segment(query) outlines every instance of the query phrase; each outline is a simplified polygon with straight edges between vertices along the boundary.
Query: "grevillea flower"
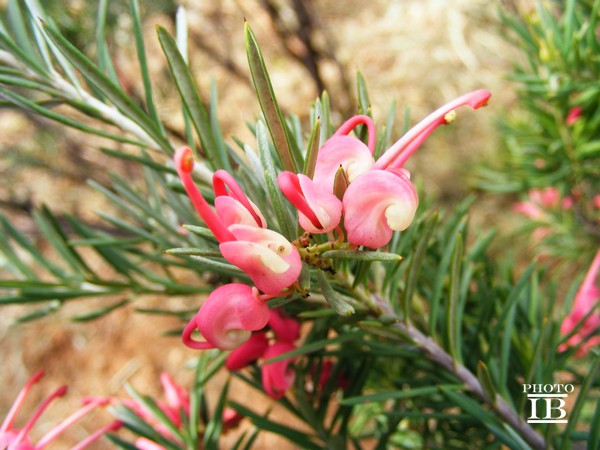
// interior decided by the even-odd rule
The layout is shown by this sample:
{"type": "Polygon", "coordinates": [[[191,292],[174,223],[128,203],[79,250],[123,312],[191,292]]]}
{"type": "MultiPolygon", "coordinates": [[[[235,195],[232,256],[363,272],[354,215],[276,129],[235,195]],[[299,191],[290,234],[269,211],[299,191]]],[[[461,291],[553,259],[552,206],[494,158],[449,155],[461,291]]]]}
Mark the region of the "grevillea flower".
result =
{"type": "Polygon", "coordinates": [[[452,122],[456,116],[455,109],[467,105],[475,109],[486,105],[491,94],[484,90],[477,90],[462,96],[444,105],[415,126],[392,146],[375,162],[373,155],[376,141],[375,127],[371,118],[363,115],[353,117],[344,123],[328,141],[318,151],[312,182],[305,176],[284,172],[278,179],[280,187],[288,199],[300,212],[299,223],[307,232],[318,233],[330,231],[337,227],[339,205],[334,200],[338,195],[342,200],[342,213],[348,242],[354,245],[378,248],[388,244],[394,231],[404,230],[412,223],[418,204],[418,195],[407,171],[402,166],[437,127],[452,122]],[[366,125],[368,133],[368,141],[366,145],[358,139],[347,135],[359,125],[366,125]],[[340,193],[333,187],[341,171],[347,184],[340,193]]]}
{"type": "MultiPolygon", "coordinates": [[[[290,365],[294,362],[295,358],[290,358],[280,361],[271,363],[267,362],[263,363],[261,370],[263,387],[269,396],[276,399],[282,398],[286,390],[292,386],[294,382],[296,374],[290,365]]],[[[296,349],[294,345],[288,342],[274,342],[266,351],[263,357],[265,361],[296,349]]]]}
{"type": "Polygon", "coordinates": [[[588,316],[597,305],[600,300],[600,289],[596,283],[596,279],[600,270],[600,249],[599,249],[588,271],[584,280],[575,297],[571,312],[563,321],[561,327],[561,334],[564,336],[569,335],[580,323],[587,316],[580,329],[563,344],[559,347],[559,351],[563,351],[570,347],[576,346],[587,338],[589,339],[578,349],[577,355],[581,356],[594,346],[600,344],[600,336],[589,337],[600,327],[600,312],[596,311],[588,316]]]}
{"type": "Polygon", "coordinates": [[[189,148],[185,147],[176,150],[174,158],[176,169],[190,199],[201,217],[220,243],[219,248],[224,258],[244,271],[252,280],[258,289],[270,295],[277,295],[296,281],[300,273],[302,265],[297,248],[277,232],[266,229],[266,222],[258,209],[245,195],[235,180],[227,172],[220,170],[214,173],[213,184],[216,197],[215,203],[216,213],[212,210],[195,185],[191,176],[194,165],[193,151],[189,148]]]}
{"type": "Polygon", "coordinates": [[[197,313],[185,327],[182,337],[185,344],[191,348],[202,349],[218,348],[224,350],[234,350],[250,339],[253,331],[259,330],[266,326],[269,319],[269,309],[265,301],[273,297],[258,294],[257,289],[240,283],[231,283],[217,288],[209,296],[202,305],[197,313]],[[207,341],[199,341],[192,339],[192,334],[196,329],[200,332],[207,341]]]}
{"type": "Polygon", "coordinates": [[[344,226],[347,232],[347,239],[351,244],[375,248],[383,247],[390,241],[393,231],[401,231],[407,228],[412,222],[418,206],[418,195],[416,189],[410,180],[406,171],[391,169],[393,170],[371,170],[357,178],[354,182],[349,185],[343,198],[344,212],[344,226]]]}
{"type": "MultiPolygon", "coordinates": [[[[43,377],[43,372],[39,371],[30,378],[17,397],[5,419],[0,427],[0,449],[13,450],[41,450],[78,420],[92,410],[100,406],[104,406],[109,403],[109,399],[95,398],[89,401],[79,410],[53,428],[35,444],[29,439],[29,433],[39,418],[53,400],[65,395],[67,391],[67,386],[61,386],[42,402],[23,428],[19,429],[12,428],[17,414],[25,401],[30,389],[43,377]]],[[[122,424],[116,421],[100,429],[78,444],[71,450],[83,450],[107,432],[116,430],[122,424]]]]}

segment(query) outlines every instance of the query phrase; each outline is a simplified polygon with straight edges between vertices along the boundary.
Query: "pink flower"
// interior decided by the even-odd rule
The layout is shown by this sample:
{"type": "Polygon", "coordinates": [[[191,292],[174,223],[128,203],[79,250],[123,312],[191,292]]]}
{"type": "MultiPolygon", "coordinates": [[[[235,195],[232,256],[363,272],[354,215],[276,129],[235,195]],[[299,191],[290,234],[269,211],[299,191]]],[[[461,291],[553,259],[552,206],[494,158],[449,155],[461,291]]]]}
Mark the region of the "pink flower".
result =
{"type": "Polygon", "coordinates": [[[237,427],[242,420],[245,417],[231,407],[224,407],[222,416],[223,428],[223,432],[226,433],[230,430],[237,427]]]}
{"type": "MultiPolygon", "coordinates": [[[[571,312],[563,321],[561,327],[561,334],[564,336],[569,335],[580,323],[596,306],[600,298],[600,289],[596,284],[596,280],[600,267],[600,250],[598,250],[582,284],[576,294],[571,312]]],[[[586,353],[589,349],[600,343],[600,336],[588,337],[592,334],[600,327],[600,312],[596,311],[589,316],[581,326],[581,328],[563,344],[559,347],[559,351],[563,351],[570,347],[578,345],[588,338],[587,342],[583,343],[576,353],[580,356],[586,353]]]]}
{"type": "Polygon", "coordinates": [[[342,211],[342,202],[331,192],[331,188],[327,188],[324,184],[316,184],[309,178],[301,173],[297,175],[290,172],[284,171],[278,177],[278,184],[281,190],[286,197],[299,211],[299,221],[300,225],[305,231],[317,234],[330,232],[336,228],[340,222],[342,211]]]}
{"type": "Polygon", "coordinates": [[[570,109],[567,116],[565,120],[565,123],[569,126],[574,124],[580,117],[581,116],[583,111],[582,107],[578,106],[577,106],[570,109]]]}
{"type": "Polygon", "coordinates": [[[224,350],[231,350],[237,348],[250,339],[252,332],[264,328],[269,320],[269,309],[265,301],[273,297],[259,295],[257,289],[243,284],[231,283],[215,289],[204,302],[198,312],[185,327],[182,337],[185,344],[189,347],[197,349],[203,349],[218,348],[224,350]],[[191,336],[196,328],[207,341],[195,341],[191,336]]]}
{"type": "Polygon", "coordinates": [[[282,291],[294,283],[298,278],[302,268],[302,264],[299,254],[298,249],[280,234],[272,230],[239,224],[230,226],[229,230],[236,240],[229,241],[221,243],[219,248],[224,258],[244,271],[251,279],[259,290],[274,296],[280,295],[282,291]]]}
{"type": "MultiPolygon", "coordinates": [[[[44,400],[22,429],[14,429],[13,425],[17,414],[32,387],[42,378],[43,372],[39,371],[30,378],[17,397],[0,428],[0,449],[15,450],[40,450],[44,448],[52,441],[61,434],[75,422],[88,413],[99,406],[104,406],[109,403],[109,399],[96,398],[89,401],[79,410],[53,428],[34,445],[29,438],[29,433],[39,418],[53,400],[66,395],[67,387],[63,385],[44,400]]],[[[74,447],[73,450],[83,450],[107,432],[116,430],[122,424],[116,421],[100,429],[74,447]]]]}
{"type": "Polygon", "coordinates": [[[512,207],[513,211],[517,212],[533,220],[542,220],[546,217],[546,213],[537,205],[531,201],[527,201],[521,202],[514,203],[512,207]]]}
{"type": "Polygon", "coordinates": [[[560,201],[560,194],[557,188],[553,187],[547,187],[542,189],[531,189],[529,192],[529,196],[532,202],[541,206],[545,208],[555,208],[559,205],[560,201]]]}
{"type": "Polygon", "coordinates": [[[284,342],[292,343],[300,337],[300,325],[298,321],[292,318],[284,316],[284,313],[277,309],[270,309],[269,326],[273,331],[277,340],[284,342]]]}
{"type": "Polygon", "coordinates": [[[407,228],[412,223],[418,204],[418,197],[416,189],[408,177],[405,170],[371,170],[357,178],[347,189],[343,199],[344,211],[344,226],[347,231],[347,240],[354,245],[378,248],[385,246],[391,239],[393,231],[401,231],[407,228]]]}
{"type": "Polygon", "coordinates": [[[216,214],[210,207],[195,185],[191,176],[194,164],[193,154],[190,148],[184,147],[177,150],[174,157],[176,169],[190,199],[201,217],[220,243],[219,247],[224,258],[247,273],[259,290],[271,295],[278,295],[296,281],[300,273],[302,265],[297,248],[277,232],[266,229],[266,222],[258,209],[245,195],[235,180],[227,172],[220,170],[214,174],[213,183],[216,198],[215,202],[216,214]]]}
{"type": "Polygon", "coordinates": [[[226,360],[226,368],[231,371],[239,370],[247,366],[262,357],[269,345],[268,339],[265,332],[258,332],[253,334],[246,342],[239,347],[231,351],[226,360]]]}
{"type": "MultiPolygon", "coordinates": [[[[293,385],[295,378],[295,372],[290,366],[296,358],[290,358],[280,361],[271,363],[267,362],[262,365],[262,381],[263,387],[269,396],[276,399],[281,399],[284,395],[286,390],[293,385]]],[[[268,348],[263,357],[265,361],[296,349],[294,345],[288,342],[276,342],[268,348]]]]}

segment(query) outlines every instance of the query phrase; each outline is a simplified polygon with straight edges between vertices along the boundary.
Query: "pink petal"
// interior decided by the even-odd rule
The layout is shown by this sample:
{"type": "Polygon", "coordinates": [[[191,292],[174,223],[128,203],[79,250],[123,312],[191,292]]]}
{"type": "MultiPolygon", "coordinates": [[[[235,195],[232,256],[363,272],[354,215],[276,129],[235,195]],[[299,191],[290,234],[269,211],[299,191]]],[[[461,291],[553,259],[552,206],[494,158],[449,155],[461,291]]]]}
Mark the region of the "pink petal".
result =
{"type": "Polygon", "coordinates": [[[257,291],[249,286],[237,283],[232,283],[218,288],[210,294],[191,323],[206,338],[206,343],[192,340],[190,336],[194,328],[184,330],[184,343],[189,346],[202,349],[214,347],[226,350],[231,350],[237,348],[249,339],[252,331],[256,331],[266,326],[269,318],[269,309],[265,302],[259,299],[257,291]]]}
{"type": "Polygon", "coordinates": [[[322,185],[330,192],[332,192],[335,175],[341,165],[344,169],[350,182],[363,173],[370,169],[374,162],[374,160],[370,150],[363,142],[356,138],[347,136],[335,136],[331,138],[319,149],[313,179],[316,184],[322,185]]]}
{"type": "Polygon", "coordinates": [[[350,184],[343,198],[344,212],[344,226],[347,232],[347,240],[354,245],[378,248],[385,246],[391,239],[393,231],[401,231],[405,229],[412,223],[418,204],[418,196],[415,188],[411,181],[401,172],[372,170],[359,177],[350,184]]]}
{"type": "Polygon", "coordinates": [[[268,324],[270,328],[274,331],[278,341],[280,341],[292,343],[298,339],[300,335],[300,323],[294,319],[287,317],[277,309],[270,309],[270,316],[268,324]]]}
{"type": "Polygon", "coordinates": [[[241,225],[232,225],[229,229],[237,240],[222,243],[219,247],[222,254],[228,261],[243,270],[252,280],[258,289],[270,295],[277,295],[295,282],[300,274],[302,263],[297,248],[276,231],[241,225]]]}
{"type": "MultiPolygon", "coordinates": [[[[282,361],[271,363],[266,363],[261,367],[263,387],[269,396],[276,399],[282,398],[286,390],[293,385],[295,378],[295,373],[293,369],[289,367],[296,358],[290,358],[282,361]]],[[[268,348],[263,357],[266,360],[270,359],[285,353],[295,350],[296,348],[293,344],[285,342],[277,342],[268,348]]]]}
{"type": "Polygon", "coordinates": [[[226,196],[220,196],[216,198],[214,203],[217,215],[223,224],[227,227],[236,224],[240,224],[257,227],[259,226],[263,228],[266,227],[266,221],[256,206],[252,202],[251,204],[255,209],[255,214],[259,217],[260,223],[259,225],[254,217],[242,203],[232,197],[226,196]]]}
{"type": "Polygon", "coordinates": [[[269,343],[265,332],[259,332],[252,335],[249,340],[236,349],[233,350],[228,356],[225,364],[228,370],[233,371],[239,370],[247,366],[261,357],[268,347],[269,343]]]}

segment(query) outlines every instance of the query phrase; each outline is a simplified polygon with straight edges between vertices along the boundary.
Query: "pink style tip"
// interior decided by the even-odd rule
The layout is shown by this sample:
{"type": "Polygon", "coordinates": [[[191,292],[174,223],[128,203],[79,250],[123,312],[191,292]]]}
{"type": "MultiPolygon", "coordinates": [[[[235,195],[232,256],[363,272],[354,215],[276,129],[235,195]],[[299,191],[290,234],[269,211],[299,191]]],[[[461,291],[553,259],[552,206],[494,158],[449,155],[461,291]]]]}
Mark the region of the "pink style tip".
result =
{"type": "Polygon", "coordinates": [[[462,106],[469,106],[474,109],[477,109],[487,105],[491,94],[488,90],[480,89],[466,94],[453,100],[439,108],[413,127],[384,153],[373,166],[374,169],[385,169],[391,166],[395,168],[400,168],[419,147],[430,134],[439,126],[451,123],[454,119],[456,109],[462,106]]]}

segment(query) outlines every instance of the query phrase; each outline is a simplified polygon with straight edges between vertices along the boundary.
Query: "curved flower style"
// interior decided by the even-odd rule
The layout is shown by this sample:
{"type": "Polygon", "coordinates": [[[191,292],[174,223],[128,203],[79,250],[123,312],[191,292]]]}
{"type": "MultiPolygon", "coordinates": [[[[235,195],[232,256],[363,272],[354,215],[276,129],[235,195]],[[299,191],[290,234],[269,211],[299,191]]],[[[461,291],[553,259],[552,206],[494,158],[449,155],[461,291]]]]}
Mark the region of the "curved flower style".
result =
{"type": "Polygon", "coordinates": [[[285,171],[278,176],[278,184],[281,190],[287,198],[299,211],[299,221],[300,225],[305,231],[317,234],[330,232],[336,228],[340,223],[342,211],[342,202],[323,184],[318,185],[305,175],[301,174],[297,175],[291,172],[285,171]]]}
{"type": "Polygon", "coordinates": [[[347,231],[347,240],[354,245],[376,248],[382,247],[390,241],[393,231],[401,231],[407,228],[412,223],[418,204],[418,198],[417,191],[405,172],[397,170],[370,170],[350,184],[343,198],[344,212],[344,226],[347,231]]]}
{"type": "Polygon", "coordinates": [[[249,340],[253,331],[259,330],[266,326],[269,319],[269,309],[265,301],[272,297],[266,296],[259,296],[257,289],[240,283],[233,283],[218,287],[212,292],[202,305],[197,313],[186,326],[183,332],[182,337],[184,344],[191,348],[200,349],[218,348],[224,350],[234,350],[249,340]],[[207,341],[195,341],[191,336],[197,328],[207,341]]]}
{"type": "MultiPolygon", "coordinates": [[[[570,334],[579,324],[596,306],[600,299],[600,288],[596,284],[596,279],[600,270],[600,249],[599,249],[588,271],[584,280],[575,297],[571,313],[563,320],[560,331],[563,336],[570,334]]],[[[600,313],[597,311],[587,317],[578,331],[559,347],[559,351],[564,351],[569,347],[576,346],[589,337],[590,338],[577,350],[577,356],[582,356],[591,348],[600,344],[600,336],[588,337],[600,326],[600,313]]]]}
{"type": "Polygon", "coordinates": [[[185,147],[176,150],[174,158],[176,169],[190,199],[201,217],[220,243],[220,248],[224,258],[247,273],[259,290],[271,295],[277,295],[296,281],[300,273],[302,265],[297,248],[277,232],[266,229],[266,222],[258,209],[245,195],[233,177],[222,169],[214,173],[213,179],[216,213],[212,210],[195,185],[191,176],[194,165],[193,151],[189,148],[185,147]]]}
{"type": "MultiPolygon", "coordinates": [[[[30,378],[17,397],[5,419],[0,427],[0,449],[15,450],[41,450],[79,419],[97,407],[109,404],[109,399],[99,398],[91,399],[79,410],[53,428],[34,445],[28,435],[39,418],[53,400],[65,395],[67,391],[67,386],[61,386],[43,401],[22,429],[14,429],[13,424],[17,414],[32,387],[41,379],[44,373],[40,370],[30,378]]],[[[100,429],[74,447],[73,450],[83,450],[106,433],[118,429],[122,424],[116,421],[100,429]]]]}
{"type": "MultiPolygon", "coordinates": [[[[281,361],[270,363],[264,363],[262,367],[262,381],[263,387],[269,396],[276,399],[282,398],[286,390],[292,386],[295,380],[295,373],[290,366],[296,358],[289,358],[281,361]]],[[[288,342],[280,342],[273,343],[268,349],[262,357],[267,360],[296,349],[294,345],[288,342]]]]}
{"type": "Polygon", "coordinates": [[[397,168],[402,167],[409,158],[420,146],[433,131],[439,126],[451,123],[455,118],[456,115],[455,110],[462,106],[469,106],[474,109],[486,106],[491,94],[488,90],[480,89],[466,94],[455,99],[439,108],[413,127],[384,153],[373,166],[374,169],[385,169],[389,167],[393,167],[397,168]]]}

